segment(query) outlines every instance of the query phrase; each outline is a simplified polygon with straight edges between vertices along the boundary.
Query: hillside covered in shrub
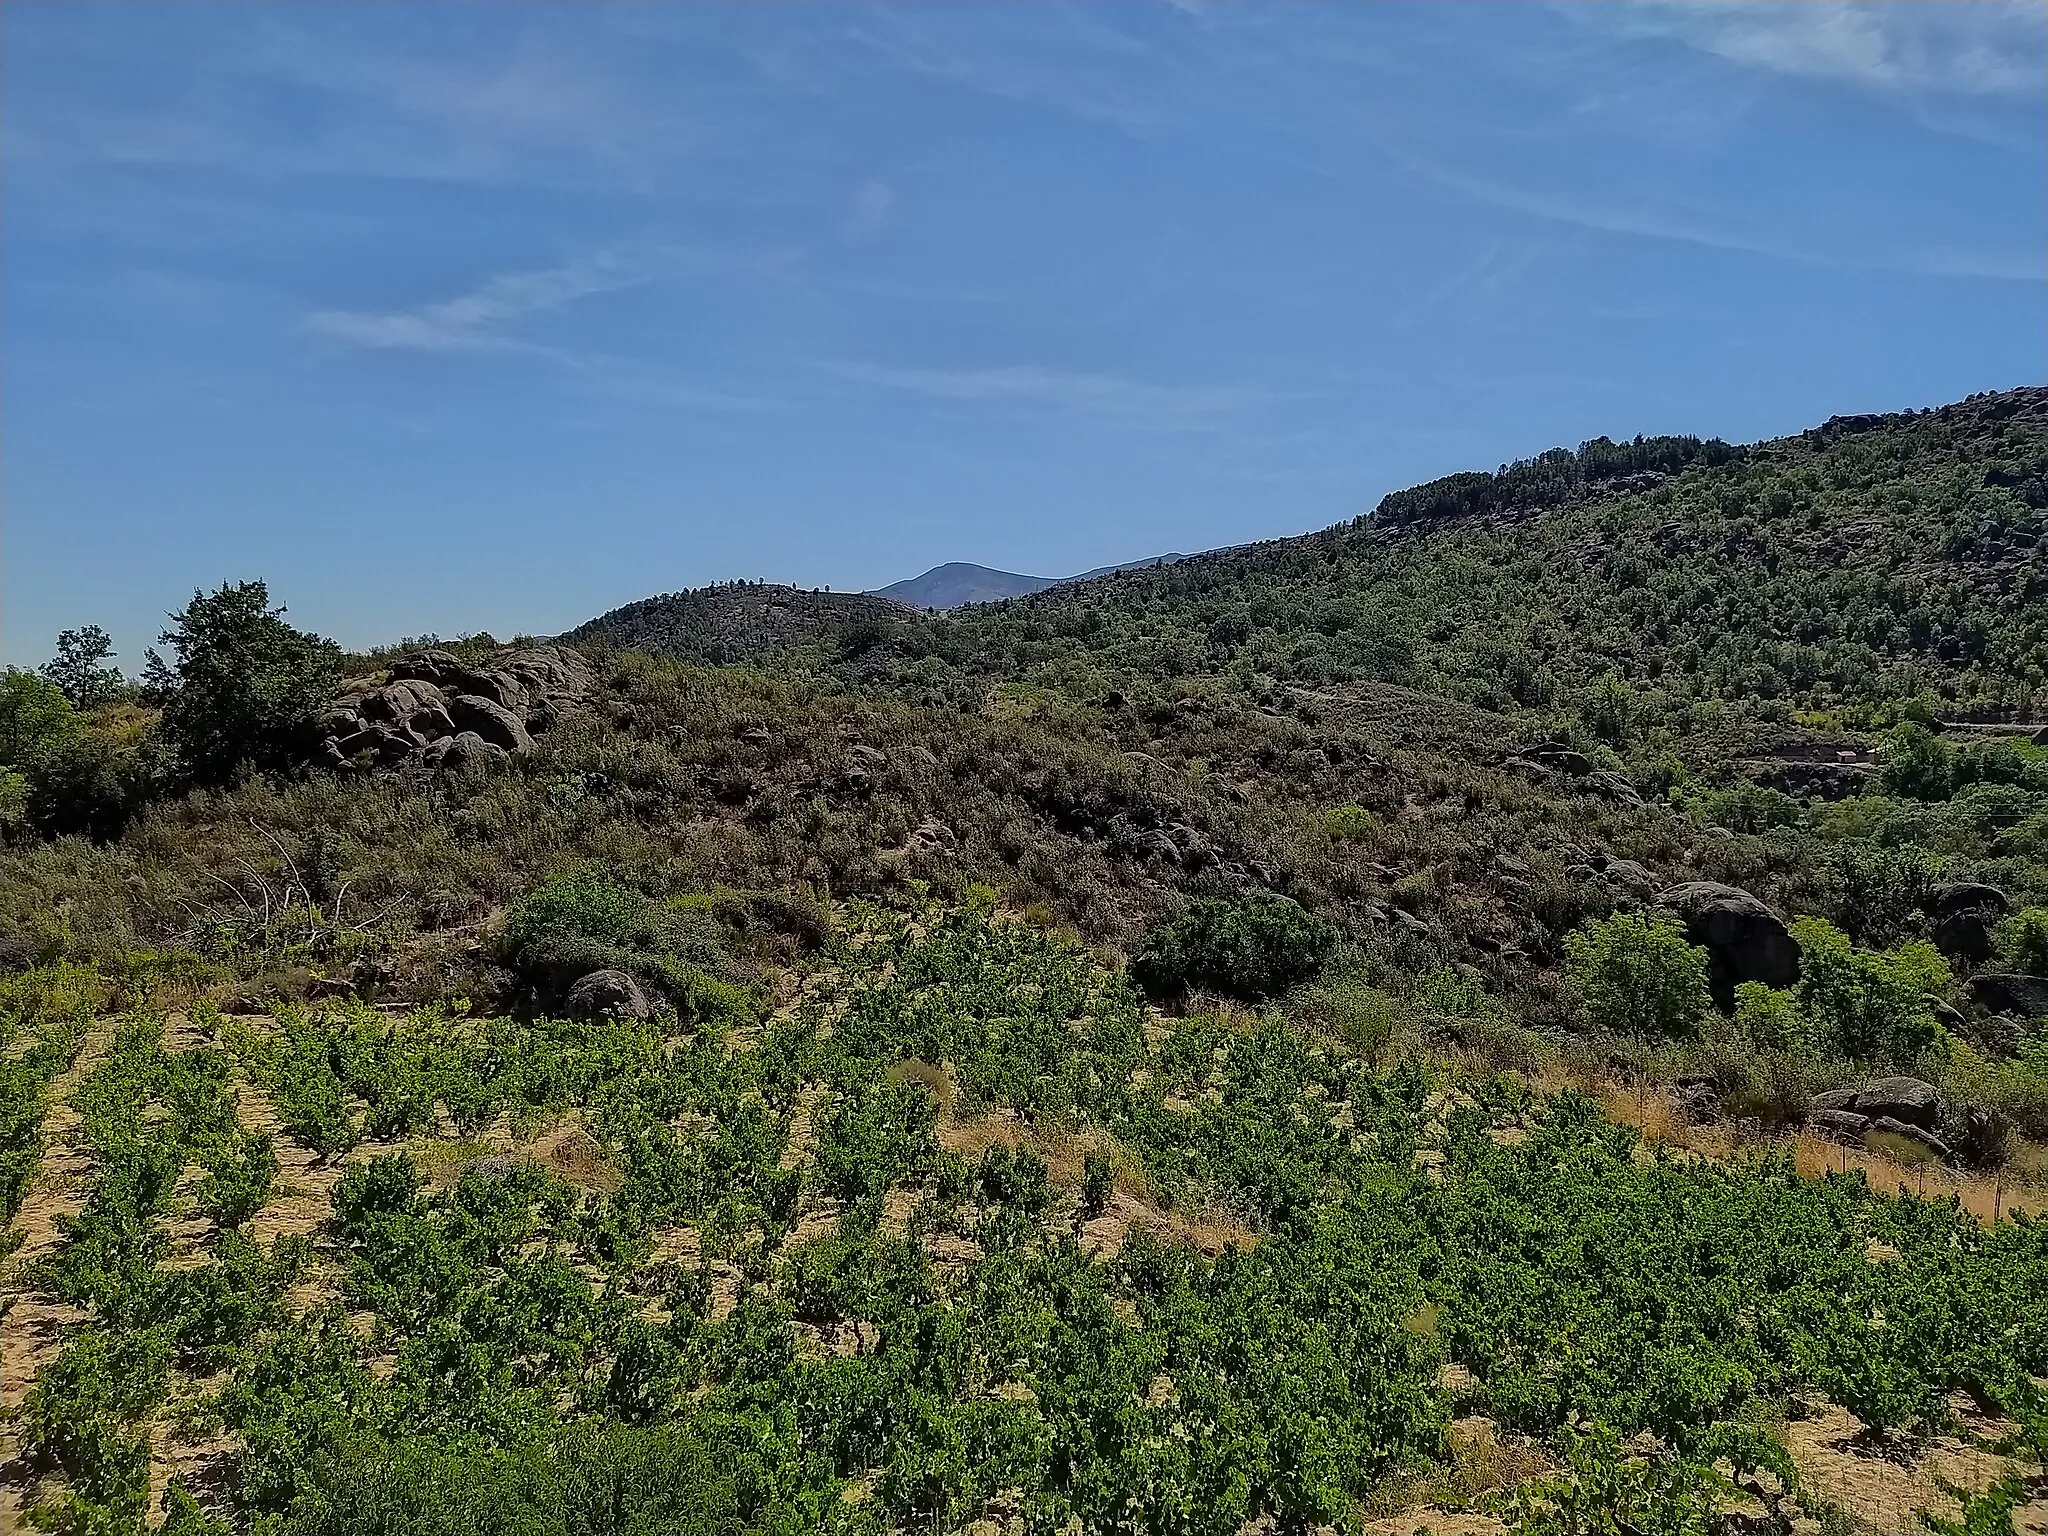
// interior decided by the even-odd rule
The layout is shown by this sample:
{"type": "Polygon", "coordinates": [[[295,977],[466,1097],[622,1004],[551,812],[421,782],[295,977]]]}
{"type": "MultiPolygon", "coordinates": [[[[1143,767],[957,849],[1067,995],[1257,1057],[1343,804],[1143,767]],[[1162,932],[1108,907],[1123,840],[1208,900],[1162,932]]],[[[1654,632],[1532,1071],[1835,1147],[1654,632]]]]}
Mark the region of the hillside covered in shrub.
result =
{"type": "Polygon", "coordinates": [[[74,1532],[1056,1531],[1632,1532],[2005,1530],[2039,1513],[2048,1424],[2048,602],[2048,390],[2022,390],[1742,447],[1684,438],[1587,445],[1405,491],[1339,527],[933,616],[860,596],[745,585],[635,603],[556,641],[422,640],[355,657],[295,627],[261,582],[194,594],[134,684],[88,624],[45,667],[0,676],[0,1286],[8,1329],[1,1518],[74,1532]]]}

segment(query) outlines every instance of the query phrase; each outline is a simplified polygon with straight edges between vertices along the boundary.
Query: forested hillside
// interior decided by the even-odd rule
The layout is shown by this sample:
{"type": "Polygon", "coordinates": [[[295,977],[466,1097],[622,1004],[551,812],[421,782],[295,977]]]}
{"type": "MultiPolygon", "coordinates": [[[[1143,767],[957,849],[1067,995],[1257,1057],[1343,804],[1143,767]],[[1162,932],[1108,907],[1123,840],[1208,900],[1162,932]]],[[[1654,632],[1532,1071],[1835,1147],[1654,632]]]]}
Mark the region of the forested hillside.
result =
{"type": "Polygon", "coordinates": [[[2048,390],[2025,390],[1753,444],[1606,441],[1405,491],[1338,528],[934,616],[868,597],[745,584],[631,604],[554,643],[423,640],[356,657],[294,627],[259,582],[193,595],[134,684],[85,625],[46,667],[0,678],[0,1266],[7,1452],[0,1523],[79,1533],[1008,1532],[1894,1533],[2038,1530],[2048,1492],[2048,660],[2048,390]]]}
{"type": "Polygon", "coordinates": [[[1208,673],[1319,684],[1365,678],[1409,685],[1491,706],[1552,707],[1614,676],[1673,699],[1750,699],[1792,709],[1867,712],[1924,693],[1944,712],[1981,714],[2041,708],[2048,669],[2048,391],[2034,388],[1901,416],[1842,418],[1797,437],[1741,448],[1674,438],[1618,445],[1601,438],[1487,475],[1461,475],[1386,497],[1375,513],[1312,535],[1207,555],[906,627],[895,640],[863,651],[862,680],[956,699],[993,677],[1126,680],[1208,673]]]}

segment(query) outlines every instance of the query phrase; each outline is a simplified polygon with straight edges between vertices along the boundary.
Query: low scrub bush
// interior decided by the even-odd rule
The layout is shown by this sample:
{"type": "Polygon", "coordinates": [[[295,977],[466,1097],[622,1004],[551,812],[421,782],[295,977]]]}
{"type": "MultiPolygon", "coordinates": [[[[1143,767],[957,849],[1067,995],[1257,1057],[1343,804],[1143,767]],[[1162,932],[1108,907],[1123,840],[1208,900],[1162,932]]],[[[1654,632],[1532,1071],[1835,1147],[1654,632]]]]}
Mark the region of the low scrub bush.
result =
{"type": "Polygon", "coordinates": [[[1998,954],[2014,971],[2035,976],[2048,976],[2048,909],[2035,907],[2022,910],[2001,924],[1995,935],[1998,954]]]}
{"type": "Polygon", "coordinates": [[[1261,891],[1233,900],[1210,898],[1196,900],[1181,915],[1150,930],[1131,960],[1131,974],[1149,995],[1177,999],[1196,989],[1255,1002],[1272,997],[1309,978],[1319,969],[1337,940],[1333,925],[1288,898],[1261,891]]]}
{"type": "Polygon", "coordinates": [[[1681,925],[1666,913],[1653,916],[1623,912],[1588,924],[1565,938],[1567,976],[1581,998],[1586,1016],[1595,1027],[1617,1033],[1639,1033],[1664,1037],[1693,1035],[1712,1008],[1706,951],[1688,943],[1681,925]]]}

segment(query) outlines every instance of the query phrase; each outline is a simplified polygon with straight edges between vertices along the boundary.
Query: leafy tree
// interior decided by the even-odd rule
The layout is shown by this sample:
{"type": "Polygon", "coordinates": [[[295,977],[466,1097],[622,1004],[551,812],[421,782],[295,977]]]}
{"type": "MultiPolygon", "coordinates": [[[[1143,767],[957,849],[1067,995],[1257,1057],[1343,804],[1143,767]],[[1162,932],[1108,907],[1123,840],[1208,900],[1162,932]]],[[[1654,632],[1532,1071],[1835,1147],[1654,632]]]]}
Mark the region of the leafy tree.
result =
{"type": "Polygon", "coordinates": [[[2016,972],[2048,977],[2048,909],[2033,907],[2021,910],[2001,924],[1995,935],[1998,951],[2016,972]]]}
{"type": "Polygon", "coordinates": [[[56,656],[41,669],[43,675],[58,686],[77,709],[90,709],[120,698],[128,686],[118,667],[104,665],[113,648],[111,639],[99,625],[89,625],[59,632],[56,656]]]}
{"type": "Polygon", "coordinates": [[[1880,782],[1887,793],[1925,801],[1946,800],[1954,787],[1955,754],[1949,743],[1924,725],[1908,721],[1896,727],[1888,738],[1883,755],[1880,782]]]}
{"type": "Polygon", "coordinates": [[[1735,989],[1734,1023],[1737,1036],[1748,1043],[1770,1049],[1789,1050],[1813,1046],[1807,1016],[1800,1010],[1797,994],[1791,989],[1775,989],[1758,982],[1742,982],[1735,989]]]}
{"type": "Polygon", "coordinates": [[[1590,923],[1566,937],[1566,973],[1582,998],[1588,1019],[1598,1028],[1673,1037],[1693,1033],[1712,1005],[1706,952],[1687,942],[1682,925],[1669,914],[1644,915],[1624,912],[1590,923]]]}
{"type": "Polygon", "coordinates": [[[1797,920],[1790,931],[1800,950],[1800,977],[1795,994],[1811,1040],[1852,1059],[1907,1060],[1940,1037],[1940,1027],[1929,1001],[1947,989],[1950,979],[1946,963],[1930,943],[1915,941],[1889,952],[1861,948],[1825,919],[1810,917],[1797,920]]]}
{"type": "Polygon", "coordinates": [[[29,768],[43,759],[49,752],[74,740],[82,728],[75,707],[56,683],[37,673],[11,667],[0,673],[0,764],[29,768]]]}
{"type": "Polygon", "coordinates": [[[163,701],[163,728],[191,776],[205,782],[227,782],[249,771],[286,766],[295,742],[330,696],[341,654],[334,642],[297,629],[283,619],[284,607],[271,608],[266,583],[259,581],[223,585],[216,593],[197,592],[159,639],[177,653],[177,662],[168,665],[152,650],[146,680],[148,690],[163,701]]]}
{"type": "Polygon", "coordinates": [[[1255,1002],[1276,995],[1317,972],[1337,940],[1333,925],[1289,898],[1266,892],[1255,892],[1236,899],[1208,898],[1195,900],[1181,915],[1150,930],[1130,962],[1131,975],[1154,997],[1178,997],[1195,988],[1255,1002]]]}

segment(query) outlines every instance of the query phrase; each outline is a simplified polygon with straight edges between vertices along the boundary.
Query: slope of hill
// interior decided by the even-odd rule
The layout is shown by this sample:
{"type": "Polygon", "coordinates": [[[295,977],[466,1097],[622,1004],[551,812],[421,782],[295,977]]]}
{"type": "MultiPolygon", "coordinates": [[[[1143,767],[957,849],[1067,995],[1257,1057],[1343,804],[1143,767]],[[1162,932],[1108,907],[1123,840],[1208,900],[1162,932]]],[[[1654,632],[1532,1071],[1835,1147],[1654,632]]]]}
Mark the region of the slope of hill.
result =
{"type": "Polygon", "coordinates": [[[568,641],[719,664],[753,660],[783,649],[812,644],[909,613],[903,604],[878,594],[824,592],[765,582],[736,582],[638,600],[586,622],[561,638],[568,641]]]}
{"type": "Polygon", "coordinates": [[[947,562],[916,576],[877,589],[875,594],[927,610],[946,610],[970,604],[1026,595],[1054,585],[1060,578],[1031,576],[997,570],[966,562],[947,562]]]}
{"type": "Polygon", "coordinates": [[[1551,1530],[1912,1532],[1922,1512],[1987,1533],[2039,1488],[2048,1426],[2048,748],[2012,727],[2043,710],[2048,391],[2023,390],[1743,448],[1679,439],[1585,448],[1397,493],[1359,523],[933,616],[879,596],[740,585],[646,600],[577,630],[588,663],[466,639],[445,653],[344,658],[223,587],[234,646],[202,647],[200,597],[152,694],[75,703],[46,678],[8,670],[0,751],[0,1309],[7,1316],[0,1526],[208,1536],[458,1536],[517,1531],[1289,1530],[1551,1530]],[[207,775],[241,728],[270,771],[207,775]]]}
{"type": "Polygon", "coordinates": [[[901,625],[892,642],[863,652],[860,681],[957,701],[1003,678],[1092,685],[1204,674],[1318,683],[1364,678],[1402,683],[1496,707],[1555,708],[1610,678],[1674,699],[1746,700],[1786,709],[1863,711],[1922,694],[1941,712],[2001,712],[2032,719],[2048,700],[2048,389],[1981,396],[1932,411],[1836,420],[1806,434],[1740,449],[1688,440],[1616,445],[1601,439],[1487,475],[1462,475],[1387,497],[1377,513],[1309,535],[1190,557],[1171,566],[1045,590],[1013,602],[901,625]]]}
{"type": "Polygon", "coordinates": [[[927,611],[945,611],[968,605],[1009,599],[1069,583],[1083,582],[1116,572],[1170,564],[1187,557],[1176,553],[1096,568],[1071,577],[1050,578],[1016,574],[964,562],[948,562],[916,576],[876,590],[874,595],[888,597],[927,611]]]}

